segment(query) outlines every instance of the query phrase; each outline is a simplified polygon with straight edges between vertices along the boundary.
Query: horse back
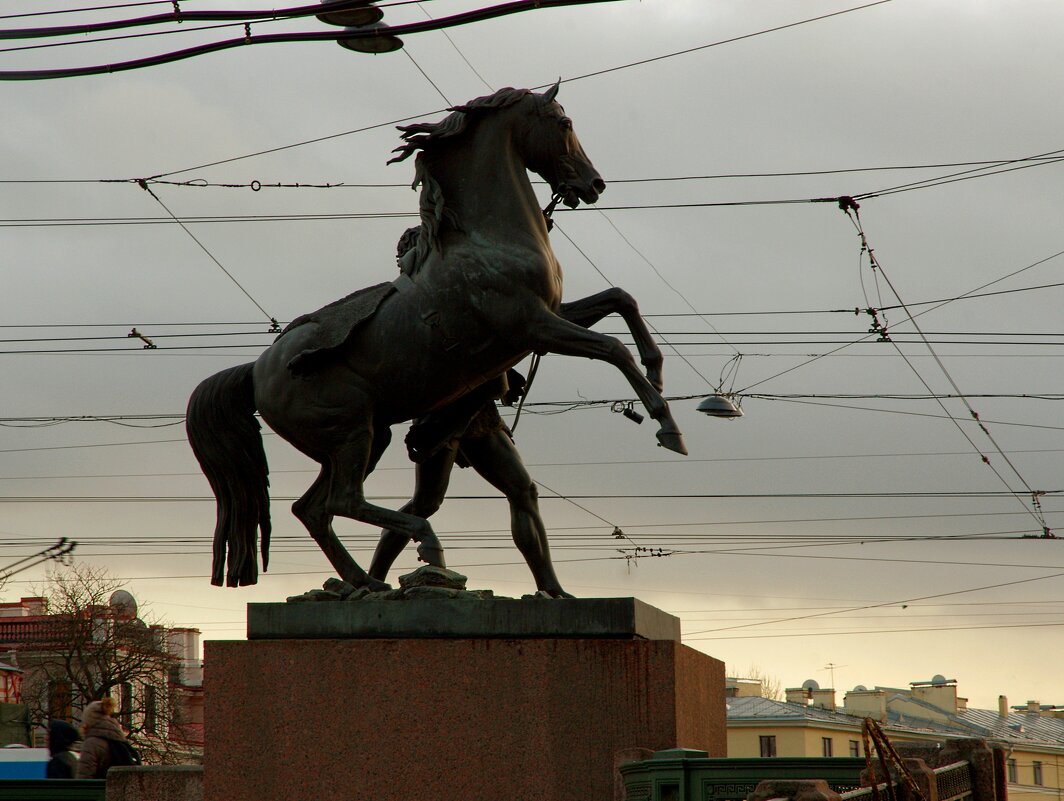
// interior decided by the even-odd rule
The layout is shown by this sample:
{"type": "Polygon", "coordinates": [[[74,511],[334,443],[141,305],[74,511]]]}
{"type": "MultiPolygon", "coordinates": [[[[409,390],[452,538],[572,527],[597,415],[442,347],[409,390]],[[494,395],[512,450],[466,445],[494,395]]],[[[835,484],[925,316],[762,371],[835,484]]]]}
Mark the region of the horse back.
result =
{"type": "Polygon", "coordinates": [[[514,365],[530,353],[528,332],[542,312],[555,310],[560,302],[561,278],[553,255],[514,245],[479,246],[474,243],[446,248],[444,257],[432,253],[413,280],[406,278],[374,288],[372,314],[363,315],[344,314],[345,325],[330,332],[329,307],[306,317],[299,326],[291,326],[260,358],[256,366],[256,399],[265,419],[270,422],[270,405],[285,405],[288,420],[293,410],[339,417],[354,414],[354,407],[371,406],[373,418],[391,424],[425,414],[467,393],[514,365]]]}

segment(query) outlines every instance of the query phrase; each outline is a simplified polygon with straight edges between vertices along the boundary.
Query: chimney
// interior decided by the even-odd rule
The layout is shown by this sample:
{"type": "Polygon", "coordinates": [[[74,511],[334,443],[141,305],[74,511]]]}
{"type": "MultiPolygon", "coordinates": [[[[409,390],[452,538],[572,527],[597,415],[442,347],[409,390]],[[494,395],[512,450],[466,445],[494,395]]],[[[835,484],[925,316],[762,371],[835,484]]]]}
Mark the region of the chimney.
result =
{"type": "Polygon", "coordinates": [[[998,702],[998,713],[1000,717],[1007,717],[1009,713],[1008,701],[1006,695],[999,695],[998,702]]]}
{"type": "Polygon", "coordinates": [[[22,608],[22,616],[40,616],[46,614],[47,606],[46,598],[40,597],[24,597],[20,599],[20,605],[22,608]]]}
{"type": "Polygon", "coordinates": [[[836,711],[835,695],[835,691],[832,687],[827,689],[812,690],[812,706],[830,711],[836,711]]]}
{"type": "Polygon", "coordinates": [[[1027,706],[1026,711],[1029,713],[1039,713],[1041,708],[1039,701],[1035,700],[1027,700],[1027,706]]]}
{"type": "Polygon", "coordinates": [[[963,711],[964,704],[958,704],[957,688],[956,679],[947,679],[940,674],[935,676],[929,681],[910,682],[912,698],[928,703],[949,714],[955,714],[959,711],[963,711]]]}
{"type": "Polygon", "coordinates": [[[726,697],[764,697],[763,686],[761,679],[748,679],[742,678],[726,677],[725,681],[726,697]]]}
{"type": "Polygon", "coordinates": [[[886,721],[887,717],[886,691],[880,690],[868,690],[861,684],[853,690],[849,691],[844,695],[843,706],[843,711],[848,714],[860,717],[871,717],[880,722],[886,721]]]}

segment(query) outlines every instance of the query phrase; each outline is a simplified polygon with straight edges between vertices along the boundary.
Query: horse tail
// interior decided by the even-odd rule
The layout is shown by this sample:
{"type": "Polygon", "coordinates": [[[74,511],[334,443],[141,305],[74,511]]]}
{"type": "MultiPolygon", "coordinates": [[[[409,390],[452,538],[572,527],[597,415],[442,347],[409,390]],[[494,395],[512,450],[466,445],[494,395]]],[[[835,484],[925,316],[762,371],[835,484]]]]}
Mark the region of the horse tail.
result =
{"type": "Polygon", "coordinates": [[[224,582],[231,587],[257,584],[258,578],[256,544],[261,530],[262,570],[267,570],[271,527],[269,512],[268,468],[255,408],[252,363],[223,370],[200,383],[190,397],[186,418],[186,432],[194,453],[217,499],[217,516],[213,543],[212,584],[219,587],[224,582]]]}

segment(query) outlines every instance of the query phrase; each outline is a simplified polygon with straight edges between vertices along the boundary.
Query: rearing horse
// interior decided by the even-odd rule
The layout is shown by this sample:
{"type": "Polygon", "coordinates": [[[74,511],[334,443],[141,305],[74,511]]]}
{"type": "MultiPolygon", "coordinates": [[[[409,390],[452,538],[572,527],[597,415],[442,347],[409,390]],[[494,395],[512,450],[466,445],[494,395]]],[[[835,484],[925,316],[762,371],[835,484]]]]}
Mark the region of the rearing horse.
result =
{"type": "Polygon", "coordinates": [[[254,362],[225,370],[203,381],[191,395],[186,421],[189,441],[218,501],[212,584],[237,586],[257,583],[256,541],[260,533],[263,569],[267,568],[270,527],[267,465],[255,412],[279,435],[322,466],[318,478],[292,507],[342,579],[358,586],[387,587],[367,575],[346,550],[331,527],[335,514],[396,531],[420,543],[439,546],[427,519],[368,503],[362,485],[390,441],[390,425],[423,415],[477,389],[535,351],[605,360],[622,372],[659,428],[657,436],[660,445],[686,455],[681,435],[661,394],[640,371],[628,349],[616,339],[560,318],[563,273],[550,245],[547,226],[526,171],[540,175],[567,206],[595,202],[606,185],[585,154],[562,107],[555,100],[557,85],[543,94],[507,88],[454,108],[441,122],[406,125],[395,162],[417,153],[415,186],[419,184],[423,235],[419,238],[417,275],[363,291],[374,300],[337,338],[325,331],[327,312],[344,308],[342,301],[294,323],[254,362]]]}

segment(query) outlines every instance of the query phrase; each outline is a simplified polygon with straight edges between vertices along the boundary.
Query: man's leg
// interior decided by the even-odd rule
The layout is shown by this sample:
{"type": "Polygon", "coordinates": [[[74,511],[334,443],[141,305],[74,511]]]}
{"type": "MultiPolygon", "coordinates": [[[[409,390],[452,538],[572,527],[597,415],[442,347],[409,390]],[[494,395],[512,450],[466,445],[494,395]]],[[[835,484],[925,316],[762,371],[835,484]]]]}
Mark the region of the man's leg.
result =
{"type": "Polygon", "coordinates": [[[546,531],[538,508],[538,493],[535,485],[527,471],[517,450],[506,431],[499,429],[486,435],[463,439],[460,444],[461,451],[478,473],[507,497],[511,512],[511,528],[514,541],[529,566],[539,589],[555,597],[573,597],[562,589],[551,562],[546,531]]]}

